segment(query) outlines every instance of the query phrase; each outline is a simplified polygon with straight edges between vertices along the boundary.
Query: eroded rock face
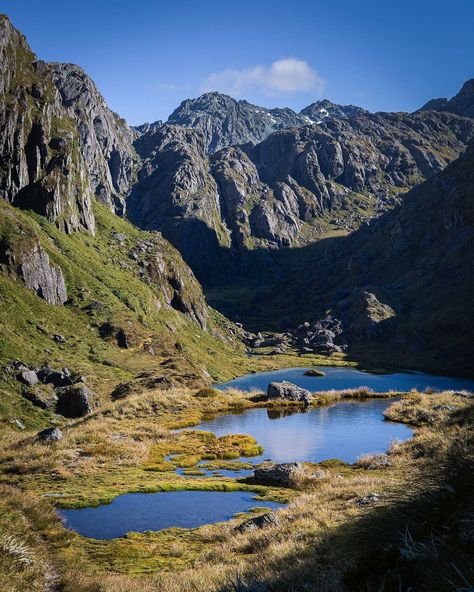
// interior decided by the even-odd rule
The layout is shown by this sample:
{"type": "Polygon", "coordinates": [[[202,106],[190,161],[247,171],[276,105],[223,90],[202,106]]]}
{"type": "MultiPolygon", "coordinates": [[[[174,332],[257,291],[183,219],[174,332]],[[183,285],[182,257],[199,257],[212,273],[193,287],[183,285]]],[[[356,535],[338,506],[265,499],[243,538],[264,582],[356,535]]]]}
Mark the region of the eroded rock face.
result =
{"type": "Polygon", "coordinates": [[[130,189],[134,164],[132,144],[136,133],[115,113],[110,110],[93,82],[80,67],[72,64],[50,63],[49,67],[51,71],[52,79],[61,96],[62,105],[76,122],[79,136],[81,154],[88,169],[91,187],[95,196],[119,213],[124,213],[125,196],[130,189]]]}
{"type": "Polygon", "coordinates": [[[159,128],[150,135],[145,135],[138,139],[135,146],[142,159],[142,166],[138,173],[138,180],[129,197],[128,204],[130,218],[139,226],[148,230],[159,230],[183,255],[185,259],[195,270],[210,274],[218,262],[220,245],[229,245],[228,237],[221,219],[220,207],[216,183],[210,174],[203,136],[200,132],[175,126],[166,125],[159,128]]]}
{"type": "Polygon", "coordinates": [[[273,192],[260,180],[258,172],[254,164],[244,152],[238,148],[227,148],[213,155],[211,162],[211,171],[218,185],[222,216],[225,223],[231,234],[233,247],[239,248],[252,245],[251,239],[262,239],[278,246],[289,246],[296,236],[300,228],[298,201],[292,190],[283,184],[278,185],[273,192]]]}
{"type": "Polygon", "coordinates": [[[268,385],[267,392],[267,400],[275,400],[280,399],[304,403],[304,405],[310,405],[312,397],[311,393],[307,390],[287,381],[283,381],[279,382],[273,382],[268,385]]]}
{"type": "Polygon", "coordinates": [[[36,59],[22,35],[14,29],[8,19],[2,15],[0,19],[0,67],[2,95],[0,102],[0,197],[24,209],[31,209],[43,215],[67,232],[82,228],[94,234],[95,223],[91,205],[91,194],[87,167],[81,156],[75,149],[78,139],[75,123],[63,109],[60,95],[54,85],[49,65],[36,59]]]}
{"type": "Polygon", "coordinates": [[[48,255],[40,245],[36,237],[22,234],[20,229],[16,238],[0,234],[0,263],[6,266],[8,271],[15,274],[24,284],[28,288],[34,291],[42,298],[51,304],[59,305],[65,303],[67,299],[67,290],[61,267],[52,264],[48,255]]]}
{"type": "Polygon", "coordinates": [[[49,257],[40,247],[36,246],[20,264],[19,269],[19,273],[25,284],[29,288],[33,290],[41,297],[51,304],[64,304],[67,299],[67,291],[63,275],[60,268],[51,264],[49,257]]]}
{"type": "MultiPolygon", "coordinates": [[[[200,280],[206,282],[220,270],[230,273],[246,273],[246,251],[259,249],[261,253],[277,248],[306,245],[316,239],[325,227],[348,231],[358,229],[365,221],[393,208],[400,201],[402,193],[440,171],[461,152],[474,136],[474,121],[450,113],[420,112],[414,114],[392,113],[372,114],[355,107],[342,107],[322,101],[307,108],[318,121],[308,115],[294,127],[282,125],[280,131],[262,132],[261,142],[230,146],[234,134],[221,130],[220,105],[228,100],[212,93],[196,103],[189,102],[184,105],[184,115],[169,120],[191,127],[187,129],[168,124],[143,133],[135,143],[143,163],[129,200],[130,213],[134,221],[143,228],[160,230],[181,252],[200,280]],[[212,145],[211,156],[207,154],[208,145],[212,145]]],[[[265,120],[265,113],[259,111],[260,122],[265,120]]],[[[243,116],[235,114],[241,124],[243,116]]],[[[229,129],[235,130],[229,119],[229,129]]]]}
{"type": "Polygon", "coordinates": [[[141,277],[159,286],[166,303],[172,308],[184,314],[197,323],[205,330],[207,323],[207,317],[208,313],[206,303],[200,286],[193,273],[180,256],[162,237],[155,233],[149,241],[139,241],[129,253],[130,258],[139,264],[141,277]]]}
{"type": "Polygon", "coordinates": [[[93,234],[96,230],[91,201],[93,194],[118,213],[124,213],[125,195],[130,189],[135,158],[132,143],[136,134],[125,122],[109,109],[91,79],[77,66],[69,64],[47,63],[36,59],[22,35],[13,28],[9,20],[2,16],[0,20],[0,66],[2,99],[0,103],[0,196],[21,208],[33,210],[43,215],[67,232],[84,229],[93,234]]]}

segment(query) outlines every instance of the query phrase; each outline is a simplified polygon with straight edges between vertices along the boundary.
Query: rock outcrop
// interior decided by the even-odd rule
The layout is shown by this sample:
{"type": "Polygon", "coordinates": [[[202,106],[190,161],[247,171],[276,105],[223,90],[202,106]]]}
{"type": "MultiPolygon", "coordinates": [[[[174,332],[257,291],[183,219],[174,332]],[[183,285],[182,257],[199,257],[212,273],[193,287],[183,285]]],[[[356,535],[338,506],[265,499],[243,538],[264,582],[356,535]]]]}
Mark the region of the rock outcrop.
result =
{"type": "Polygon", "coordinates": [[[48,428],[39,432],[37,435],[37,440],[42,443],[51,443],[60,441],[63,437],[62,431],[56,427],[48,428]]]}
{"type": "Polygon", "coordinates": [[[229,246],[228,234],[221,220],[220,205],[216,183],[210,174],[203,135],[197,131],[176,126],[165,125],[150,134],[146,134],[137,140],[135,146],[142,159],[142,166],[138,173],[138,180],[128,199],[129,215],[136,224],[145,229],[159,230],[181,253],[194,270],[210,274],[218,259],[220,246],[229,246]]]}
{"type": "Polygon", "coordinates": [[[65,303],[67,299],[67,291],[64,277],[61,268],[51,262],[50,258],[41,245],[37,236],[22,228],[21,223],[5,212],[0,217],[0,267],[5,268],[8,273],[13,274],[28,288],[34,291],[42,298],[51,304],[59,305],[65,303]]]}
{"type": "Polygon", "coordinates": [[[350,105],[338,105],[326,99],[314,102],[299,113],[309,119],[306,123],[320,123],[330,118],[342,119],[358,115],[364,115],[370,112],[358,106],[350,105]]]}
{"type": "Polygon", "coordinates": [[[91,192],[87,167],[78,149],[79,139],[75,122],[64,110],[59,92],[54,85],[50,65],[38,60],[29,48],[23,36],[13,28],[6,16],[0,16],[0,76],[1,80],[0,121],[1,138],[0,143],[0,197],[24,209],[31,209],[43,215],[67,232],[82,228],[94,234],[95,224],[91,203],[91,192]]]}
{"type": "Polygon", "coordinates": [[[132,185],[132,176],[136,160],[132,145],[136,134],[123,119],[109,109],[94,83],[80,67],[72,64],[50,63],[51,77],[60,94],[62,104],[67,114],[75,121],[78,131],[80,152],[89,173],[89,181],[93,194],[121,215],[125,208],[125,197],[132,185]]]}
{"type": "Polygon", "coordinates": [[[68,233],[82,228],[93,234],[95,227],[91,198],[95,196],[119,213],[123,213],[126,193],[130,190],[136,158],[132,144],[136,134],[118,115],[110,111],[94,84],[81,68],[70,64],[48,63],[36,59],[25,39],[11,24],[5,16],[0,16],[0,73],[2,81],[0,87],[1,98],[0,103],[0,196],[19,207],[36,211],[68,233]]]}

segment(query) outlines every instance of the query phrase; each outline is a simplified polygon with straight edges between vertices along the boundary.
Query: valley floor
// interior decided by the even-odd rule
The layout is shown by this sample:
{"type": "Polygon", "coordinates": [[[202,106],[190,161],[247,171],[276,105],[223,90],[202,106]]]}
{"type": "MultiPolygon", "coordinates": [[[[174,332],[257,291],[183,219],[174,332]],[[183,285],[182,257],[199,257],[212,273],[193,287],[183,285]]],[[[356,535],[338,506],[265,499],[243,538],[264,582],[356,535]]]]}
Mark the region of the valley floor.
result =
{"type": "MultiPolygon", "coordinates": [[[[194,430],[175,432],[176,427],[195,426],[204,415],[269,405],[258,393],[181,389],[145,392],[104,406],[84,419],[64,421],[61,427],[65,435],[62,441],[48,445],[37,443],[32,432],[3,431],[0,453],[0,589],[10,592],[38,591],[87,592],[289,591],[396,590],[463,590],[474,584],[472,521],[474,442],[473,432],[474,400],[464,393],[421,394],[411,391],[389,407],[387,418],[416,426],[414,437],[405,443],[393,443],[386,457],[364,457],[352,466],[336,461],[308,464],[293,488],[270,487],[223,477],[200,479],[175,474],[177,465],[191,470],[201,458],[213,458],[216,467],[225,460],[255,454],[259,444],[247,435],[220,437],[194,430]],[[234,530],[244,517],[191,530],[175,529],[131,535],[110,541],[90,540],[65,529],[54,511],[54,506],[79,507],[107,502],[125,491],[165,491],[192,488],[228,491],[239,489],[254,491],[262,507],[267,499],[289,502],[280,513],[280,524],[241,534],[234,530]]],[[[363,396],[360,391],[322,393],[313,401],[315,405],[331,404],[342,397],[363,396]]]]}

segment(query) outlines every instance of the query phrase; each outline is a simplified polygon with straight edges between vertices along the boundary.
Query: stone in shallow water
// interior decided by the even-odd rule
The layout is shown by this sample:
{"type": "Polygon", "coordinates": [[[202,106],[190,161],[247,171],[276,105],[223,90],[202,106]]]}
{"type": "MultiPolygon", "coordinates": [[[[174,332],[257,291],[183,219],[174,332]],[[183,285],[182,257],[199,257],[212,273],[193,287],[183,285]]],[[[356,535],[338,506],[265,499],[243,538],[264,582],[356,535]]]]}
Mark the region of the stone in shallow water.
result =
{"type": "Polygon", "coordinates": [[[287,381],[282,381],[280,382],[273,382],[268,385],[267,392],[267,400],[283,399],[302,403],[306,405],[310,405],[312,397],[311,393],[307,390],[287,381]]]}

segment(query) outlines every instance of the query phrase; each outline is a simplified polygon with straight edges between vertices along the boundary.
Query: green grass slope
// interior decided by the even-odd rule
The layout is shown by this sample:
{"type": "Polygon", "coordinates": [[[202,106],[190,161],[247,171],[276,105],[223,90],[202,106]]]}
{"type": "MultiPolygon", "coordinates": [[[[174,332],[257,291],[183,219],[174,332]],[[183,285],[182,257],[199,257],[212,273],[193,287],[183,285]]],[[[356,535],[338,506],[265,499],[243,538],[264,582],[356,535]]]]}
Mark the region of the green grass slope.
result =
{"type": "MultiPolygon", "coordinates": [[[[95,237],[79,232],[67,235],[35,213],[20,211],[3,202],[0,212],[0,242],[11,250],[20,252],[36,242],[48,254],[51,264],[61,267],[66,282],[68,299],[65,305],[51,305],[23,284],[14,266],[0,265],[0,364],[4,366],[14,359],[37,366],[48,364],[56,368],[66,367],[85,376],[89,384],[100,397],[107,397],[117,383],[129,381],[144,372],[186,384],[208,382],[212,379],[225,379],[246,371],[249,363],[243,354],[243,345],[228,332],[229,322],[206,305],[199,285],[178,253],[159,234],[140,231],[99,204],[95,204],[97,232],[95,237]],[[162,274],[152,273],[144,255],[136,260],[130,255],[143,242],[153,245],[162,274]],[[112,328],[124,328],[129,343],[127,348],[119,347],[113,336],[101,336],[100,327],[108,323],[112,328]],[[190,317],[200,306],[199,315],[208,317],[206,329],[190,317]],[[177,279],[182,282],[181,299],[177,302],[173,294],[177,279]],[[88,304],[98,300],[103,306],[96,310],[90,310],[88,304]],[[54,335],[64,336],[64,343],[55,341],[54,335]],[[124,235],[124,240],[116,240],[117,233],[124,235]]],[[[5,418],[18,417],[31,426],[43,423],[45,414],[17,395],[20,385],[9,373],[3,371],[0,375],[0,415],[5,418]]]]}

